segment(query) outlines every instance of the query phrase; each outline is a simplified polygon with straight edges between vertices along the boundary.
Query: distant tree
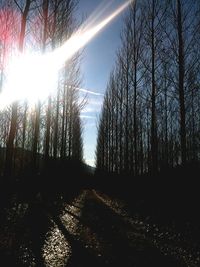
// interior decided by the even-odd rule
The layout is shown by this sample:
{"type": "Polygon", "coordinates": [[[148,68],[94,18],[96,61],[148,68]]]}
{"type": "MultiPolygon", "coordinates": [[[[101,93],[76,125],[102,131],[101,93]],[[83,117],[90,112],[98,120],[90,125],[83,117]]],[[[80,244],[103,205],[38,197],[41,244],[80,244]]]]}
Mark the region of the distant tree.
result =
{"type": "Polygon", "coordinates": [[[96,167],[108,171],[125,172],[139,174],[150,171],[155,172],[164,167],[175,166],[193,160],[199,160],[199,101],[200,97],[199,90],[199,65],[200,61],[199,22],[199,2],[195,0],[191,1],[180,0],[172,1],[147,0],[133,3],[125,19],[122,34],[121,47],[117,54],[116,66],[108,82],[101,115],[99,121],[96,154],[96,167]]]}
{"type": "MultiPolygon", "coordinates": [[[[12,104],[11,118],[10,127],[7,144],[6,153],[5,173],[6,175],[10,175],[12,170],[12,166],[14,149],[14,140],[16,135],[17,127],[17,115],[18,107],[18,103],[16,100],[16,102],[12,104]]],[[[16,5],[19,6],[19,7],[21,11],[21,19],[19,39],[19,51],[22,52],[23,52],[24,42],[26,30],[26,26],[28,14],[30,9],[30,7],[32,0],[26,0],[26,1],[23,7],[21,8],[18,3],[19,2],[15,1],[16,5]]]]}
{"type": "MultiPolygon", "coordinates": [[[[51,94],[47,100],[36,103],[34,107],[30,107],[28,101],[23,103],[18,101],[12,104],[11,109],[7,108],[0,113],[0,144],[2,155],[1,160],[5,158],[5,167],[3,160],[0,167],[2,167],[5,175],[16,174],[30,163],[34,172],[38,172],[43,160],[48,161],[51,157],[65,159],[73,157],[81,161],[83,157],[82,126],[80,117],[80,113],[86,101],[80,101],[78,88],[80,87],[80,59],[81,53],[78,53],[65,63],[59,72],[57,91],[55,94],[51,94]],[[6,145],[6,153],[3,152],[6,145]]],[[[7,10],[11,10],[12,12],[4,14],[0,12],[0,19],[5,27],[0,29],[0,65],[1,63],[0,75],[1,87],[4,81],[4,66],[7,62],[5,57],[11,56],[17,34],[18,50],[22,53],[27,49],[35,49],[43,54],[48,51],[52,51],[63,44],[70,37],[77,26],[74,16],[74,12],[77,5],[77,0],[42,0],[38,1],[28,0],[23,2],[19,1],[2,1],[2,11],[7,10]],[[19,17],[15,15],[15,11],[21,12],[20,25],[18,21],[19,17]],[[5,32],[9,32],[10,40],[5,36],[5,32]]],[[[27,91],[29,89],[27,83],[27,91]]]]}

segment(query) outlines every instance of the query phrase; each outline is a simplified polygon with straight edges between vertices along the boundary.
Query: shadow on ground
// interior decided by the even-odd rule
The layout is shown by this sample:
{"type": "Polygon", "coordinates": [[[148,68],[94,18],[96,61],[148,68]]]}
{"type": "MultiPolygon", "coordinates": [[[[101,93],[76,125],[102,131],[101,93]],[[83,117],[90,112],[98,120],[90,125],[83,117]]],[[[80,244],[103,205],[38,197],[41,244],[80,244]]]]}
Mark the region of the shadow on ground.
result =
{"type": "MultiPolygon", "coordinates": [[[[159,209],[162,204],[167,210],[175,199],[175,189],[172,190],[171,199],[167,198],[167,193],[172,184],[170,180],[162,192],[163,185],[156,186],[160,191],[156,193],[153,182],[149,183],[149,187],[144,187],[144,176],[140,181],[135,181],[135,187],[128,189],[124,182],[120,189],[120,181],[115,181],[115,191],[110,189],[114,182],[112,177],[106,188],[105,184],[98,182],[98,175],[94,183],[91,176],[79,170],[72,164],[71,168],[76,169],[72,176],[64,169],[62,163],[55,170],[55,166],[47,167],[46,172],[35,178],[32,177],[22,185],[23,178],[13,186],[4,185],[1,196],[0,225],[0,263],[4,262],[4,266],[21,266],[82,267],[89,266],[102,267],[106,266],[111,267],[117,266],[132,267],[147,267],[151,266],[158,267],[173,267],[198,266],[199,252],[199,246],[193,246],[193,233],[187,234],[179,228],[173,227],[171,221],[176,220],[176,211],[181,203],[177,202],[170,211],[159,209]],[[159,206],[157,196],[161,202],[159,206]],[[85,185],[82,181],[85,176],[85,185]],[[126,201],[121,202],[120,198],[126,201]],[[161,214],[165,215],[163,219],[161,214]]],[[[178,220],[184,219],[182,209],[178,220]]],[[[185,215],[189,217],[189,206],[185,215]]]]}

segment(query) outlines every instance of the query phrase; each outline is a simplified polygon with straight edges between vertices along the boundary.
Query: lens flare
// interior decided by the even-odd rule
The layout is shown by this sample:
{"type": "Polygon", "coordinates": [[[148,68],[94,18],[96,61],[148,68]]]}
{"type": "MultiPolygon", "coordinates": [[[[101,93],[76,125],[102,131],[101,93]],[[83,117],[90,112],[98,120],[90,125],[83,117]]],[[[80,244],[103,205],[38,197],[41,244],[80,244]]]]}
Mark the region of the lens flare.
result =
{"type": "Polygon", "coordinates": [[[20,54],[13,59],[12,62],[8,68],[7,78],[0,96],[0,108],[3,108],[15,101],[22,100],[26,100],[30,103],[35,103],[39,100],[44,100],[55,90],[59,71],[63,64],[82,48],[115,18],[123,11],[125,10],[132,1],[128,1],[122,5],[111,14],[95,25],[94,24],[94,19],[89,23],[84,23],[82,27],[81,27],[60,47],[51,52],[41,55],[33,53],[28,53],[20,54]]]}
{"type": "Polygon", "coordinates": [[[25,100],[29,102],[29,104],[33,104],[40,100],[45,100],[48,95],[52,93],[56,85],[58,75],[57,74],[58,71],[56,67],[51,64],[55,64],[48,58],[42,56],[30,54],[26,54],[14,58],[10,67],[9,68],[8,78],[3,89],[3,91],[0,97],[0,107],[4,107],[11,103],[15,101],[21,100],[25,100]]]}

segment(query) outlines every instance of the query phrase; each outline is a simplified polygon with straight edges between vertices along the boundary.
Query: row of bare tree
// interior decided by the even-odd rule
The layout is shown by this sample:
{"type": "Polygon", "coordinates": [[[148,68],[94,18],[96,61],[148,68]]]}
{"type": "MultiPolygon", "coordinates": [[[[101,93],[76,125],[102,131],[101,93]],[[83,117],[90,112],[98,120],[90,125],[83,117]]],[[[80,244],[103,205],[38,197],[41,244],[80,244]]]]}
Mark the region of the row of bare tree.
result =
{"type": "MultiPolygon", "coordinates": [[[[84,104],[84,101],[80,103],[77,89],[80,84],[80,55],[76,54],[72,59],[68,61],[60,71],[58,81],[56,93],[52,95],[45,101],[39,101],[33,106],[29,105],[26,101],[17,101],[10,106],[0,111],[0,167],[1,175],[8,175],[15,174],[24,169],[27,165],[31,165],[34,171],[38,171],[42,162],[48,161],[49,158],[62,158],[60,159],[73,158],[82,160],[83,147],[82,140],[82,128],[80,118],[80,112],[84,104]]],[[[77,26],[77,23],[74,18],[74,14],[77,4],[77,0],[0,0],[0,21],[1,25],[0,32],[0,91],[3,86],[6,78],[6,65],[16,48],[22,53],[30,49],[44,53],[48,51],[52,51],[64,43],[71,35],[77,26]]],[[[33,74],[33,79],[37,79],[33,74]]]]}
{"type": "Polygon", "coordinates": [[[135,0],[125,19],[121,37],[121,47],[118,52],[115,68],[111,74],[106,93],[99,123],[96,156],[96,163],[98,168],[110,171],[123,172],[129,172],[139,174],[150,171],[155,172],[163,167],[171,167],[191,161],[197,161],[200,157],[200,38],[200,2],[196,0],[147,0],[139,1],[135,0]]]}

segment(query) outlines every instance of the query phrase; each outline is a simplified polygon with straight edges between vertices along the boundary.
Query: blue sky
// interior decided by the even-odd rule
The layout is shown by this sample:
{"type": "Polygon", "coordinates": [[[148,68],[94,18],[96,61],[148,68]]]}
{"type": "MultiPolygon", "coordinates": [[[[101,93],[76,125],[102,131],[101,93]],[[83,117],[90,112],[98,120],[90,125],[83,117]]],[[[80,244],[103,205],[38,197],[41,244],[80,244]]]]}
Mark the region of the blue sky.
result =
{"type": "MultiPolygon", "coordinates": [[[[100,114],[103,97],[109,77],[111,71],[115,64],[116,52],[120,45],[120,34],[123,23],[124,12],[116,18],[105,28],[91,41],[86,46],[84,50],[82,63],[81,67],[83,78],[83,88],[100,94],[98,95],[88,94],[88,103],[81,115],[83,120],[84,132],[83,136],[84,140],[84,158],[89,165],[94,165],[96,141],[97,135],[97,126],[98,118],[100,114]]],[[[111,12],[115,10],[118,6],[126,2],[125,0],[80,0],[79,5],[79,15],[83,14],[88,17],[97,9],[99,5],[103,6],[109,2],[109,8],[106,12],[110,11],[111,12]]]]}

